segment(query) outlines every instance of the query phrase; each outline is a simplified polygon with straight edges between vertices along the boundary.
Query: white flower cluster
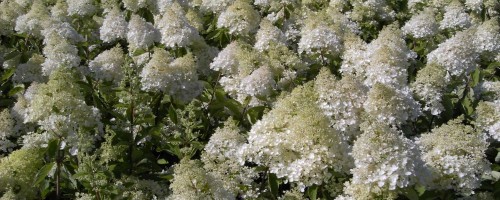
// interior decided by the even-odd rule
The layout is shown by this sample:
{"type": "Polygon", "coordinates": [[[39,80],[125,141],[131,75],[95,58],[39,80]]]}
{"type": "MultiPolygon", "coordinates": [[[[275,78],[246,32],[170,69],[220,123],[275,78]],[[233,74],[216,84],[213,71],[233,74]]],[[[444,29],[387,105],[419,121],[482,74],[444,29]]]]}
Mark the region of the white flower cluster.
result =
{"type": "Polygon", "coordinates": [[[100,28],[100,39],[101,39],[105,42],[110,42],[114,41],[118,39],[125,39],[127,35],[128,28],[128,24],[126,20],[125,19],[124,15],[119,9],[115,8],[108,11],[100,28]]]}
{"type": "Polygon", "coordinates": [[[424,38],[433,36],[437,33],[438,33],[439,24],[437,23],[434,10],[429,8],[430,9],[425,9],[425,10],[416,15],[413,15],[411,19],[405,23],[405,24],[402,28],[402,29],[405,34],[409,34],[413,36],[415,38],[424,38]]]}
{"type": "Polygon", "coordinates": [[[492,102],[484,101],[485,102],[480,102],[476,109],[477,115],[476,122],[478,127],[488,134],[490,137],[498,141],[500,141],[500,100],[496,100],[492,102]]]}
{"type": "Polygon", "coordinates": [[[74,44],[83,40],[83,39],[69,23],[65,22],[55,22],[41,32],[45,36],[44,41],[44,45],[43,52],[46,58],[44,63],[42,63],[42,71],[44,75],[50,75],[54,71],[59,68],[75,68],[79,66],[81,60],[78,54],[78,50],[74,44]]]}
{"type": "Polygon", "coordinates": [[[440,29],[447,29],[447,28],[460,30],[463,29],[470,27],[472,25],[471,20],[469,16],[465,11],[465,8],[461,2],[458,1],[454,1],[445,7],[445,12],[442,20],[440,23],[440,29]]]}
{"type": "MultiPolygon", "coordinates": [[[[65,152],[63,162],[77,159],[78,171],[84,168],[82,154],[95,153],[94,161],[116,174],[124,173],[128,166],[114,163],[131,162],[131,174],[169,177],[160,182],[119,175],[95,180],[104,200],[111,187],[120,199],[312,199],[317,188],[317,199],[361,200],[410,198],[415,189],[423,186],[426,194],[454,191],[453,199],[486,199],[495,194],[481,184],[491,176],[493,158],[485,153],[497,151],[500,138],[500,85],[498,73],[500,58],[500,2],[496,0],[412,0],[406,1],[372,0],[93,0],[0,0],[0,157],[9,156],[0,163],[0,199],[29,199],[40,191],[31,185],[36,174],[29,176],[8,167],[27,168],[36,173],[41,167],[28,166],[17,156],[41,165],[43,155],[27,155],[31,151],[45,152],[53,140],[61,141],[57,149],[65,152]],[[112,179],[117,183],[105,188],[112,179]]],[[[100,194],[78,187],[74,198],[95,200],[100,194]]],[[[78,185],[87,184],[77,177],[78,185]]],[[[63,184],[63,194],[68,186],[63,184]]]]}
{"type": "MultiPolygon", "coordinates": [[[[79,137],[85,137],[85,139],[91,141],[93,136],[85,135],[85,136],[77,134],[78,128],[95,129],[99,130],[103,128],[100,119],[100,114],[98,109],[94,107],[86,105],[84,98],[75,82],[79,79],[68,69],[61,68],[53,72],[50,77],[48,82],[44,84],[36,84],[29,87],[25,94],[27,105],[24,112],[24,123],[29,122],[38,123],[42,126],[44,130],[49,131],[50,138],[63,138],[66,144],[70,145],[72,149],[72,153],[76,153],[78,149],[86,151],[91,149],[79,141],[79,137]]],[[[30,146],[29,143],[36,143],[40,140],[48,142],[46,134],[36,134],[34,133],[24,139],[25,147],[30,146]]]]}
{"type": "MultiPolygon", "coordinates": [[[[259,56],[260,54],[244,43],[234,42],[227,46],[224,50],[220,52],[210,65],[211,69],[221,72],[224,76],[219,81],[224,88],[226,92],[235,97],[242,103],[247,96],[256,97],[263,99],[267,98],[276,86],[274,70],[269,66],[270,64],[264,60],[259,60],[259,56]]],[[[253,99],[255,105],[258,99],[253,99]]]]}
{"type": "Polygon", "coordinates": [[[476,131],[470,126],[461,124],[462,119],[460,117],[439,127],[433,129],[431,133],[423,134],[417,141],[423,153],[422,158],[431,171],[433,180],[430,186],[437,189],[453,189],[463,194],[468,195],[472,194],[474,189],[480,187],[481,176],[489,172],[489,163],[485,158],[485,154],[488,144],[483,136],[476,131]]]}
{"type": "Polygon", "coordinates": [[[283,178],[288,182],[292,182],[297,184],[301,191],[306,187],[315,184],[319,185],[328,180],[333,175],[328,171],[331,169],[339,173],[346,173],[350,167],[351,161],[347,154],[348,147],[342,139],[341,135],[333,129],[329,127],[329,120],[323,115],[321,111],[316,105],[317,98],[311,83],[307,85],[294,89],[290,95],[281,99],[276,103],[276,107],[269,112],[259,121],[254,125],[248,134],[248,143],[242,147],[243,157],[249,161],[261,165],[269,167],[269,171],[275,174],[279,178],[283,178]]]}
{"type": "Polygon", "coordinates": [[[17,32],[24,33],[32,35],[36,37],[41,37],[42,35],[41,31],[48,26],[49,16],[49,12],[46,6],[40,1],[36,1],[31,7],[31,9],[26,14],[22,15],[17,18],[16,23],[15,29],[17,32]]]}
{"type": "Polygon", "coordinates": [[[82,16],[91,15],[95,13],[97,9],[95,5],[92,3],[95,1],[89,0],[66,0],[68,6],[67,11],[69,15],[78,15],[82,16]]]}
{"type": "Polygon", "coordinates": [[[394,18],[396,13],[393,11],[389,5],[389,2],[385,0],[352,0],[349,2],[353,7],[352,13],[349,13],[350,17],[356,21],[368,21],[371,23],[377,23],[376,19],[382,21],[389,21],[394,18]]]}
{"type": "Polygon", "coordinates": [[[231,193],[233,199],[238,193],[248,195],[250,191],[241,190],[242,186],[244,186],[251,190],[254,179],[258,178],[258,174],[252,168],[241,165],[239,161],[240,157],[240,148],[246,142],[246,138],[240,133],[238,128],[233,120],[229,119],[225,123],[223,128],[218,128],[210,138],[209,142],[205,147],[204,152],[201,159],[204,163],[204,167],[213,178],[221,181],[222,185],[227,191],[231,193]]]}
{"type": "Polygon", "coordinates": [[[16,71],[12,78],[14,82],[25,82],[23,83],[32,82],[41,82],[45,81],[46,77],[42,75],[42,68],[41,64],[45,61],[44,57],[38,54],[34,54],[26,63],[20,64],[17,66],[16,71]]]}
{"type": "Polygon", "coordinates": [[[377,83],[380,83],[394,87],[399,88],[406,86],[407,80],[407,69],[410,65],[409,61],[410,61],[416,57],[416,53],[410,50],[406,45],[401,31],[395,25],[391,25],[384,28],[379,34],[378,38],[369,44],[366,51],[369,62],[370,60],[369,66],[365,68],[366,77],[365,84],[370,87],[377,83]]]}
{"type": "Polygon", "coordinates": [[[403,123],[408,120],[413,120],[417,118],[421,113],[420,108],[420,104],[413,99],[412,94],[409,88],[398,89],[378,83],[369,90],[367,99],[363,106],[368,115],[372,118],[382,123],[385,123],[399,125],[403,123]]]}
{"type": "Polygon", "coordinates": [[[475,36],[473,42],[477,51],[482,52],[492,53],[494,55],[500,53],[500,26],[498,20],[498,18],[494,18],[484,22],[480,25],[478,26],[474,36],[475,36]]]}
{"type": "Polygon", "coordinates": [[[235,2],[235,0],[202,0],[202,1],[201,5],[202,9],[216,13],[219,13],[223,11],[235,2]]]}
{"type": "Polygon", "coordinates": [[[396,90],[398,90],[397,93],[406,94],[407,98],[406,103],[409,104],[405,106],[412,108],[410,116],[414,117],[418,116],[418,106],[407,91],[407,80],[408,74],[407,69],[410,65],[410,61],[416,58],[416,53],[410,50],[406,45],[401,31],[394,24],[386,27],[381,31],[377,39],[368,44],[364,42],[356,36],[349,36],[346,40],[346,49],[342,57],[343,61],[340,71],[344,74],[350,74],[364,79],[364,84],[369,87],[375,87],[376,84],[383,84],[396,90]]]}
{"type": "Polygon", "coordinates": [[[104,51],[97,56],[94,60],[90,61],[89,66],[90,71],[93,72],[96,79],[106,81],[111,81],[117,83],[119,83],[123,76],[123,72],[122,67],[125,63],[124,62],[124,54],[121,46],[117,46],[109,50],[104,51]]]}
{"type": "Polygon", "coordinates": [[[201,161],[197,160],[192,160],[182,159],[179,164],[175,165],[174,172],[174,177],[170,185],[170,189],[174,192],[166,199],[173,200],[179,200],[202,199],[233,199],[235,198],[234,194],[230,193],[229,191],[225,190],[221,182],[216,179],[214,179],[203,169],[203,165],[201,161]]]}
{"type": "Polygon", "coordinates": [[[200,94],[202,90],[202,86],[198,79],[195,62],[192,53],[179,58],[174,59],[166,50],[157,48],[152,56],[152,58],[146,65],[139,76],[141,77],[142,88],[147,91],[161,91],[173,96],[183,101],[188,101],[200,94]]]}
{"type": "Polygon", "coordinates": [[[476,63],[479,58],[479,54],[474,47],[474,45],[469,45],[470,38],[474,38],[473,30],[468,29],[457,33],[452,37],[448,39],[444,42],[438,45],[438,48],[434,50],[427,55],[428,63],[435,63],[445,67],[448,73],[453,76],[458,76],[473,71],[476,67],[476,63]]]}
{"type": "Polygon", "coordinates": [[[312,13],[304,20],[304,24],[300,32],[301,38],[298,44],[298,52],[301,53],[305,52],[305,53],[310,55],[314,54],[327,55],[327,54],[334,55],[339,55],[343,49],[343,29],[344,24],[338,22],[341,20],[333,18],[338,15],[333,15],[325,11],[320,13],[312,13]]]}
{"type": "Polygon", "coordinates": [[[9,137],[17,135],[16,134],[16,130],[14,129],[15,123],[16,123],[8,109],[4,109],[4,110],[0,112],[0,152],[10,152],[14,149],[13,148],[17,146],[16,144],[9,140],[9,137]]]}
{"type": "MultiPolygon", "coordinates": [[[[423,170],[423,163],[419,157],[420,155],[417,147],[414,142],[408,139],[397,130],[386,125],[376,123],[369,125],[365,123],[363,126],[363,133],[354,143],[352,151],[352,155],[355,161],[355,168],[351,170],[353,177],[351,181],[351,185],[360,185],[372,193],[382,193],[385,191],[392,191],[405,188],[418,182],[418,177],[426,174],[420,174],[423,170]]],[[[358,195],[354,193],[349,195],[356,197],[358,195]]]]}
{"type": "Polygon", "coordinates": [[[161,41],[165,46],[170,47],[185,47],[191,44],[195,40],[200,39],[197,31],[189,22],[181,8],[178,8],[174,6],[170,6],[165,12],[163,16],[160,21],[156,24],[160,30],[161,36],[161,41]]]}
{"type": "Polygon", "coordinates": [[[278,28],[272,24],[273,23],[266,19],[263,19],[260,24],[260,28],[257,33],[256,36],[256,41],[254,47],[256,49],[260,51],[268,50],[268,49],[272,48],[272,44],[279,45],[286,45],[286,38],[283,32],[278,28]]]}
{"type": "Polygon", "coordinates": [[[161,36],[158,30],[154,28],[152,24],[141,17],[137,15],[133,14],[128,24],[127,40],[129,43],[129,48],[134,50],[137,49],[146,49],[151,46],[155,42],[160,41],[161,36]]]}
{"type": "Polygon", "coordinates": [[[252,6],[248,0],[236,0],[233,4],[229,6],[226,10],[221,13],[217,21],[217,28],[225,28],[229,29],[229,34],[242,35],[248,35],[255,32],[259,25],[260,19],[260,15],[252,6]]]}
{"type": "Polygon", "coordinates": [[[351,75],[344,76],[341,80],[337,80],[327,69],[323,69],[316,78],[315,83],[315,88],[319,95],[318,104],[326,116],[330,117],[331,123],[336,130],[346,134],[346,140],[350,140],[359,133],[359,126],[362,122],[363,104],[367,98],[368,87],[364,86],[360,79],[351,75]]]}
{"type": "Polygon", "coordinates": [[[441,102],[446,88],[450,81],[446,71],[443,67],[434,63],[430,63],[418,72],[416,77],[416,81],[412,83],[412,89],[419,99],[424,100],[425,104],[423,111],[430,111],[431,114],[437,116],[444,111],[444,107],[441,102]]]}

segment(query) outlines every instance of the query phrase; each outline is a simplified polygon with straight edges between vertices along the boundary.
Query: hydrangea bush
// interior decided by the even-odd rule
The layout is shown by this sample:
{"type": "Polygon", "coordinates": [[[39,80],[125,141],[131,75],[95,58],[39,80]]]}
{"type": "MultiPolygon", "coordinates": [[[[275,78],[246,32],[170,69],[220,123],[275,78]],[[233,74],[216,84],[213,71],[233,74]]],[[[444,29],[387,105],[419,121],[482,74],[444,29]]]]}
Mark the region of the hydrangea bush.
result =
{"type": "Polygon", "coordinates": [[[377,199],[422,200],[440,199],[489,200],[500,196],[500,1],[494,0],[151,0],[2,0],[0,6],[0,199],[187,199],[306,199],[367,200],[377,199]]]}

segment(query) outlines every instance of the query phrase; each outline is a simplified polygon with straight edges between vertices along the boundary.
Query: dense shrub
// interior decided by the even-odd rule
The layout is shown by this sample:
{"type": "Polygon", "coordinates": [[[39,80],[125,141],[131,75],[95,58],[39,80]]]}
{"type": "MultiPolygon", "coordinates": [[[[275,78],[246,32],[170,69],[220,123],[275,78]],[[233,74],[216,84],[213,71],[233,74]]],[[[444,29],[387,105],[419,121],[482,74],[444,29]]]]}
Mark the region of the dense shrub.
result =
{"type": "Polygon", "coordinates": [[[496,0],[273,0],[2,0],[0,4],[0,163],[0,199],[351,199],[355,200],[372,199],[494,199],[500,197],[500,2],[496,0]]]}

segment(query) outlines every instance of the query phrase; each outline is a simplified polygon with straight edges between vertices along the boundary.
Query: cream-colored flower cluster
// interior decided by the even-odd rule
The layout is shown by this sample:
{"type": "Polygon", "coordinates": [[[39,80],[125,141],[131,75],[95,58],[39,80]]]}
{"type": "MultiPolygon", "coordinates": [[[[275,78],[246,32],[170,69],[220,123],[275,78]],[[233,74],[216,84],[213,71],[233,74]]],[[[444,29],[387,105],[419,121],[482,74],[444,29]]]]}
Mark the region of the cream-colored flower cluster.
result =
{"type": "Polygon", "coordinates": [[[53,175],[45,177],[43,185],[32,186],[43,165],[54,163],[63,173],[65,192],[70,191],[75,199],[314,199],[397,199],[432,194],[458,199],[485,199],[497,193],[488,184],[498,185],[498,161],[493,154],[500,150],[500,78],[498,74],[500,58],[500,2],[496,0],[412,0],[404,1],[370,0],[18,0],[0,0],[0,198],[5,199],[33,199],[45,193],[54,196],[53,175]]]}

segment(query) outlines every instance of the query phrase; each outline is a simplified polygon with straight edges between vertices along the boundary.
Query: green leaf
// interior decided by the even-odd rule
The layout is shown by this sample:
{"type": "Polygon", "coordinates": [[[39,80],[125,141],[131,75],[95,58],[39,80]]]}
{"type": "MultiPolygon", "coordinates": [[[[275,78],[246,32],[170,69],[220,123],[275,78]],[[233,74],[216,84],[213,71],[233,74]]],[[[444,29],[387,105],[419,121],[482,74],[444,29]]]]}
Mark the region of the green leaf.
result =
{"type": "Polygon", "coordinates": [[[46,197],[49,193],[53,191],[53,189],[54,188],[50,187],[50,182],[47,180],[45,180],[40,188],[41,188],[41,195],[42,199],[46,199],[46,197]]]}
{"type": "Polygon", "coordinates": [[[249,109],[248,108],[247,114],[247,118],[250,123],[253,124],[255,123],[262,117],[265,106],[255,106],[257,107],[253,107],[249,109]]]}
{"type": "Polygon", "coordinates": [[[177,114],[173,106],[170,106],[168,110],[168,113],[169,117],[172,121],[172,123],[173,121],[176,125],[178,122],[177,114]]]}
{"type": "Polygon", "coordinates": [[[496,171],[491,171],[491,175],[493,179],[494,182],[495,180],[495,182],[499,180],[500,180],[500,172],[496,171]]]}
{"type": "Polygon", "coordinates": [[[160,159],[156,161],[158,162],[157,163],[161,165],[164,165],[169,164],[167,163],[169,162],[164,159],[160,159]]]}
{"type": "Polygon", "coordinates": [[[93,89],[91,85],[83,81],[78,81],[76,82],[85,92],[90,93],[92,93],[93,89]]]}
{"type": "Polygon", "coordinates": [[[127,109],[126,112],[126,116],[128,120],[128,121],[132,123],[133,121],[133,106],[134,105],[130,104],[127,109]]]}
{"type": "Polygon", "coordinates": [[[421,185],[417,185],[416,187],[415,185],[415,190],[418,194],[418,196],[421,196],[425,193],[426,189],[425,187],[421,185]]]}
{"type": "Polygon", "coordinates": [[[241,119],[242,113],[242,105],[237,101],[233,99],[228,99],[224,102],[224,106],[229,109],[232,113],[232,115],[236,117],[237,119],[241,119]]]}
{"type": "Polygon", "coordinates": [[[38,185],[48,176],[51,171],[55,171],[56,166],[54,162],[51,162],[42,167],[37,174],[35,180],[35,185],[38,185]]]}
{"type": "Polygon", "coordinates": [[[86,178],[84,177],[89,175],[89,174],[85,172],[79,172],[72,175],[73,180],[74,179],[81,179],[86,178]]]}
{"type": "Polygon", "coordinates": [[[471,86],[473,87],[477,85],[480,81],[481,70],[482,69],[478,68],[471,74],[472,79],[471,86]]]}
{"type": "Polygon", "coordinates": [[[74,178],[71,173],[67,168],[66,165],[64,165],[60,168],[62,168],[61,171],[66,174],[66,175],[68,179],[71,183],[72,188],[76,189],[77,187],[77,182],[74,178]]]}
{"type": "Polygon", "coordinates": [[[7,107],[15,102],[14,101],[13,99],[12,99],[0,99],[0,107],[7,107]]]}
{"type": "Polygon", "coordinates": [[[499,77],[495,75],[496,73],[500,68],[500,62],[494,62],[490,64],[486,68],[482,70],[482,76],[485,77],[490,77],[494,79],[499,77]]]}
{"type": "Polygon", "coordinates": [[[47,152],[49,157],[52,159],[53,158],[55,158],[58,148],[58,141],[56,140],[50,140],[48,144],[47,152]]]}
{"type": "Polygon", "coordinates": [[[275,174],[271,173],[269,173],[268,176],[268,185],[270,189],[271,193],[274,197],[275,198],[279,197],[278,196],[279,189],[279,185],[278,180],[275,174]]]}
{"type": "Polygon", "coordinates": [[[462,102],[463,103],[461,103],[464,110],[465,114],[470,116],[474,111],[472,104],[472,102],[470,98],[469,97],[465,97],[462,102]]]}
{"type": "Polygon", "coordinates": [[[419,200],[419,196],[417,192],[418,191],[413,190],[415,189],[409,188],[405,190],[403,194],[410,200],[419,200]]]}
{"type": "Polygon", "coordinates": [[[22,54],[18,51],[14,50],[14,51],[8,53],[4,56],[3,60],[5,60],[6,61],[14,58],[21,55],[22,54]]]}
{"type": "Polygon", "coordinates": [[[1,80],[2,82],[9,79],[14,73],[16,70],[16,68],[10,68],[6,70],[1,77],[1,80]]]}
{"type": "Polygon", "coordinates": [[[18,93],[24,90],[24,87],[22,86],[17,86],[13,88],[8,92],[9,97],[10,96],[13,96],[18,93]]]}
{"type": "Polygon", "coordinates": [[[308,195],[310,200],[316,200],[317,198],[318,187],[317,185],[314,185],[310,186],[307,190],[307,195],[308,195]]]}

